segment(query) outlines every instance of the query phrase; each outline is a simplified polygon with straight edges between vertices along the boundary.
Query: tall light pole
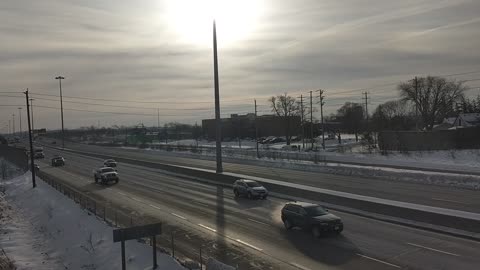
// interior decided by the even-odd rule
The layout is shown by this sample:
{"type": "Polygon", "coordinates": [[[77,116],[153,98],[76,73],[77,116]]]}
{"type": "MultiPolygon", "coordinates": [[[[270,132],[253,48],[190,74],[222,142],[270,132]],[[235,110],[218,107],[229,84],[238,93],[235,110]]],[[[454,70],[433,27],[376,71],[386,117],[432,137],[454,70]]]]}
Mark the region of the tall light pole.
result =
{"type": "Polygon", "coordinates": [[[12,114],[12,134],[14,137],[15,133],[15,114],[12,114]]]}
{"type": "Polygon", "coordinates": [[[59,80],[60,98],[61,112],[61,116],[62,134],[62,148],[64,148],[64,138],[65,140],[64,131],[64,124],[63,107],[63,103],[62,90],[62,86],[61,81],[66,78],[62,77],[64,76],[58,76],[54,78],[58,80],[59,80]]]}
{"type": "Polygon", "coordinates": [[[19,128],[20,136],[22,136],[22,126],[21,113],[21,109],[23,108],[19,107],[18,108],[19,112],[18,116],[19,114],[19,128]]]}
{"type": "Polygon", "coordinates": [[[222,159],[221,140],[222,142],[221,126],[221,122],[219,92],[219,85],[218,66],[217,47],[216,24],[213,20],[213,38],[214,70],[214,83],[215,89],[214,93],[215,99],[215,108],[216,130],[216,173],[223,173],[222,159]]]}

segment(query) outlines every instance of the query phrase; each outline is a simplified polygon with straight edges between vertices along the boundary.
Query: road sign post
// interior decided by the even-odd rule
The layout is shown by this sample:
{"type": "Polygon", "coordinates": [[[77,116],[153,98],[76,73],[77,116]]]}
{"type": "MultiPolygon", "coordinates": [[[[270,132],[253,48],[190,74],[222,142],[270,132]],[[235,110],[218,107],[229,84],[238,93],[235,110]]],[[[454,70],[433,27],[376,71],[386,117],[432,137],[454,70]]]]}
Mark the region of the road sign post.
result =
{"type": "Polygon", "coordinates": [[[153,262],[153,269],[156,269],[158,265],[157,264],[156,240],[156,236],[161,234],[161,223],[151,224],[142,226],[138,226],[120,229],[113,230],[113,242],[121,242],[122,270],[126,270],[125,245],[125,241],[130,240],[137,239],[145,237],[152,237],[153,262]]]}

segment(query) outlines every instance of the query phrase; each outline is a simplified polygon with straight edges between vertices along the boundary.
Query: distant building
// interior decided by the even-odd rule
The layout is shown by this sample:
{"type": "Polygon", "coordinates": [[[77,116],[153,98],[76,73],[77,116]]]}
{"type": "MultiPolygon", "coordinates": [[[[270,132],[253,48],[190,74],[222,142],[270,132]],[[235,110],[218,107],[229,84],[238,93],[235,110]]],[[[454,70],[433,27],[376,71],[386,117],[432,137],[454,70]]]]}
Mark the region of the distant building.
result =
{"type": "Polygon", "coordinates": [[[456,128],[461,128],[459,127],[465,128],[472,127],[476,127],[480,126],[480,113],[467,113],[465,114],[459,114],[459,115],[456,119],[453,125],[456,128]]]}
{"type": "MultiPolygon", "coordinates": [[[[251,113],[244,115],[232,114],[230,118],[221,118],[222,132],[222,138],[223,140],[238,138],[255,138],[255,114],[251,113]]],[[[275,136],[285,136],[286,131],[285,118],[274,115],[263,115],[257,116],[258,132],[258,137],[275,136]]],[[[216,138],[216,124],[215,119],[203,119],[202,124],[203,134],[205,138],[212,140],[216,138]]],[[[298,136],[301,130],[301,121],[300,116],[291,116],[289,118],[290,132],[292,136],[298,136]]]]}

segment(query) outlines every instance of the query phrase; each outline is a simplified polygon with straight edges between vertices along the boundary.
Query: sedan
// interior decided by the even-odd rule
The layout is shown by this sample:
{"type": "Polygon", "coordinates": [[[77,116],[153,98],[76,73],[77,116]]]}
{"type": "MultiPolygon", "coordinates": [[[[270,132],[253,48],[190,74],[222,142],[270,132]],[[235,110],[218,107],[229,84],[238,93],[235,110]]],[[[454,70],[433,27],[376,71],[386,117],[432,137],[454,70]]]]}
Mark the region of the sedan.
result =
{"type": "Polygon", "coordinates": [[[235,181],[233,185],[233,190],[235,197],[238,197],[242,195],[246,196],[250,199],[255,198],[259,198],[266,199],[268,195],[268,190],[257,182],[252,180],[242,179],[235,181]]]}

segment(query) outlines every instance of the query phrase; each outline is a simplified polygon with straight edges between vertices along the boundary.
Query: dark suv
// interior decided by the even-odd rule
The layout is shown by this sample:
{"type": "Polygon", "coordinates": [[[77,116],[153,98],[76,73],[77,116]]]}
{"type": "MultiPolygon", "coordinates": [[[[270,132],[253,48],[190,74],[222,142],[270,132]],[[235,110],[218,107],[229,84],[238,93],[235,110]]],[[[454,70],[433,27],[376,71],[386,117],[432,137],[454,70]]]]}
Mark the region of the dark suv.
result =
{"type": "Polygon", "coordinates": [[[319,237],[324,232],[332,231],[337,233],[341,233],[343,229],[343,224],[340,218],[332,214],[328,213],[328,210],[316,204],[301,202],[290,202],[284,206],[281,212],[281,218],[287,230],[294,227],[298,227],[307,230],[311,230],[315,237],[319,237]]]}
{"type": "Polygon", "coordinates": [[[60,156],[57,156],[51,159],[51,166],[53,167],[60,166],[64,166],[65,164],[65,160],[64,158],[60,156]]]}

